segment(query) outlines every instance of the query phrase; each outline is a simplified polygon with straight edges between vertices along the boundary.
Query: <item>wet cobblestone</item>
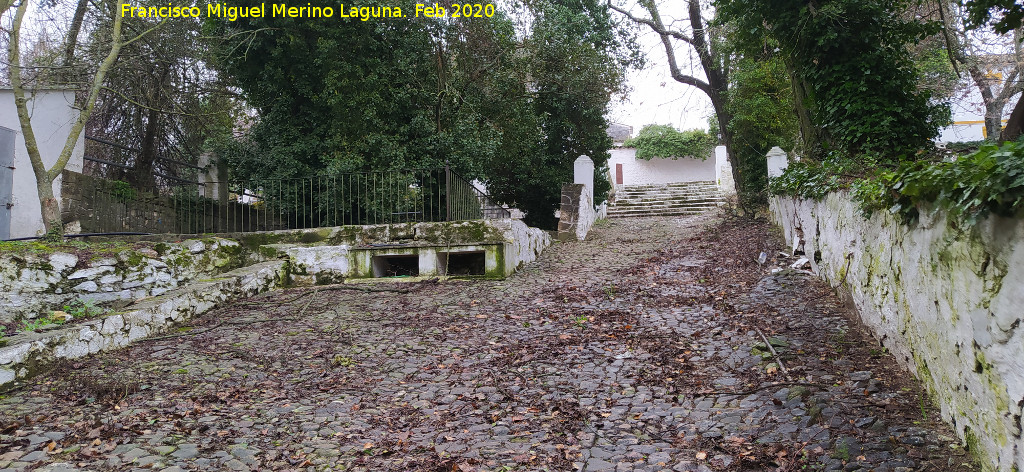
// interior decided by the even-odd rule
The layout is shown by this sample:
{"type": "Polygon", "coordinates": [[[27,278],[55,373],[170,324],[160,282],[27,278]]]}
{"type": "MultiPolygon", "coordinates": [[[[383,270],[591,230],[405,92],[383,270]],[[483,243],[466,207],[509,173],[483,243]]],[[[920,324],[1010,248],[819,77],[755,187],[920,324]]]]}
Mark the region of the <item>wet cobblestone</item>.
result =
{"type": "Polygon", "coordinates": [[[588,241],[558,244],[508,280],[362,284],[281,291],[212,311],[176,337],[146,341],[128,349],[69,364],[0,399],[0,470],[249,470],[644,471],[799,470],[889,471],[974,469],[950,431],[920,401],[920,392],[884,353],[877,350],[813,276],[791,270],[763,277],[756,263],[721,264],[714,251],[715,220],[706,217],[617,220],[599,225],[588,241]],[[731,271],[759,272],[729,285],[731,271]],[[778,351],[784,366],[769,352],[768,343],[778,351]]]}

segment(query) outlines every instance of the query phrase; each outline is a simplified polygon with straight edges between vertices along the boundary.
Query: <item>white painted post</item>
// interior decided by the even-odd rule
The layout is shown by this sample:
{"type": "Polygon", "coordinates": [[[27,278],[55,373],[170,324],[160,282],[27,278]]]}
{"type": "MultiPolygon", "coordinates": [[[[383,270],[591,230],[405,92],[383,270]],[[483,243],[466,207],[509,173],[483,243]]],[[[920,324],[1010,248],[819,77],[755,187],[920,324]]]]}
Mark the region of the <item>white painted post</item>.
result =
{"type": "Polygon", "coordinates": [[[728,159],[727,151],[725,146],[718,146],[714,149],[716,180],[720,191],[724,194],[730,195],[736,193],[735,183],[732,174],[732,169],[731,164],[728,159]]]}
{"type": "Polygon", "coordinates": [[[588,156],[582,155],[574,161],[574,183],[584,185],[586,194],[589,196],[589,201],[593,206],[594,200],[594,171],[595,167],[593,162],[588,156]]]}
{"type": "Polygon", "coordinates": [[[788,157],[785,151],[783,151],[780,147],[776,146],[771,149],[767,154],[767,168],[768,176],[771,178],[779,177],[788,166],[788,157]]]}

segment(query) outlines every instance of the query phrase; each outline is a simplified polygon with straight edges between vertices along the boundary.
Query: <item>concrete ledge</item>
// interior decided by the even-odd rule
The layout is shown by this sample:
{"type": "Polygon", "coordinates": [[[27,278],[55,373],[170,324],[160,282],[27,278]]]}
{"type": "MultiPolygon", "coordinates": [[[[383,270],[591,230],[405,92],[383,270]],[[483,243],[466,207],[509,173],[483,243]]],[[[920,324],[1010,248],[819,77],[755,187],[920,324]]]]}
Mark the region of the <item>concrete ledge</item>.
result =
{"type": "Polygon", "coordinates": [[[0,392],[16,387],[57,361],[79,358],[102,351],[123,347],[135,341],[160,332],[175,324],[187,321],[228,300],[255,295],[281,285],[287,280],[287,261],[270,261],[224,273],[213,279],[199,282],[132,305],[129,311],[59,329],[37,333],[31,332],[20,334],[9,339],[10,346],[0,347],[0,392]]]}

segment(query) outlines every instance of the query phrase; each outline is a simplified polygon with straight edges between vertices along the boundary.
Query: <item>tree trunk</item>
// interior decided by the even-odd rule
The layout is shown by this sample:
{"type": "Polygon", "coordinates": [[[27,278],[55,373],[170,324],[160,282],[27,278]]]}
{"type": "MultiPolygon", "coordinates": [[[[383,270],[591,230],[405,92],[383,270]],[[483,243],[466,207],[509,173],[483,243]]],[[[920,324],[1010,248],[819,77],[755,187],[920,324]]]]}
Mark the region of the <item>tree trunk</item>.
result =
{"type": "Polygon", "coordinates": [[[998,100],[993,100],[986,103],[985,117],[986,141],[993,142],[998,142],[1001,136],[1002,126],[1002,112],[1005,106],[1005,102],[998,100]]]}
{"type": "MultiPolygon", "coordinates": [[[[52,186],[54,181],[60,176],[70,159],[80,135],[91,113],[101,89],[105,76],[116,60],[123,44],[121,34],[124,18],[115,14],[111,35],[110,51],[100,64],[88,89],[88,93],[78,117],[72,124],[63,147],[52,166],[47,169],[41,155],[33,129],[24,85],[21,78],[20,43],[21,26],[28,7],[28,1],[22,1],[16,10],[9,33],[8,50],[8,58],[10,70],[9,78],[28,156],[36,179],[42,219],[47,231],[61,231],[60,203],[54,196],[52,186]]],[[[126,0],[117,0],[118,10],[126,0]]]]}
{"type": "Polygon", "coordinates": [[[158,125],[160,112],[154,108],[147,109],[147,120],[139,153],[136,158],[129,179],[136,188],[144,190],[155,190],[155,163],[157,156],[156,134],[159,129],[158,125]]]}
{"type": "Polygon", "coordinates": [[[72,82],[76,73],[72,66],[74,59],[74,53],[77,46],[78,37],[81,29],[89,2],[88,0],[79,0],[69,29],[65,43],[64,59],[62,65],[64,68],[62,75],[66,82],[72,82]]]}
{"type": "Polygon", "coordinates": [[[48,233],[62,230],[61,212],[59,203],[54,194],[53,187],[53,182],[48,179],[45,175],[41,176],[37,174],[36,181],[37,193],[41,207],[41,214],[45,228],[48,233]]]}
{"type": "Polygon", "coordinates": [[[1001,141],[1016,141],[1024,131],[1024,100],[1019,99],[1016,104],[1011,114],[1005,127],[1002,131],[1001,136],[1001,141]]]}
{"type": "Polygon", "coordinates": [[[795,68],[786,60],[786,66],[793,92],[794,111],[798,121],[801,139],[803,147],[801,154],[806,158],[816,160],[820,159],[822,153],[823,137],[820,129],[813,124],[810,114],[808,103],[810,99],[806,83],[795,74],[795,68]]]}

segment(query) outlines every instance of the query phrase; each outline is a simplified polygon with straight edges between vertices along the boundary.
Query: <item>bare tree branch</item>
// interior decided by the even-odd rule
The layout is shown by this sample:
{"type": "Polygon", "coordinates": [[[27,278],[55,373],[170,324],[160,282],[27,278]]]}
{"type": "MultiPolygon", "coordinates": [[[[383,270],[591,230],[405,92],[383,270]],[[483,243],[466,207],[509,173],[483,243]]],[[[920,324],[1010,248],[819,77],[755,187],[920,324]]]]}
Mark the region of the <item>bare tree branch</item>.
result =
{"type": "Polygon", "coordinates": [[[652,20],[635,16],[630,13],[626,10],[609,3],[609,7],[613,10],[618,12],[624,15],[631,20],[637,23],[646,25],[652,28],[657,33],[664,36],[666,35],[685,42],[692,44],[693,40],[688,36],[678,31],[668,29],[661,23],[660,19],[656,22],[652,20]]]}

